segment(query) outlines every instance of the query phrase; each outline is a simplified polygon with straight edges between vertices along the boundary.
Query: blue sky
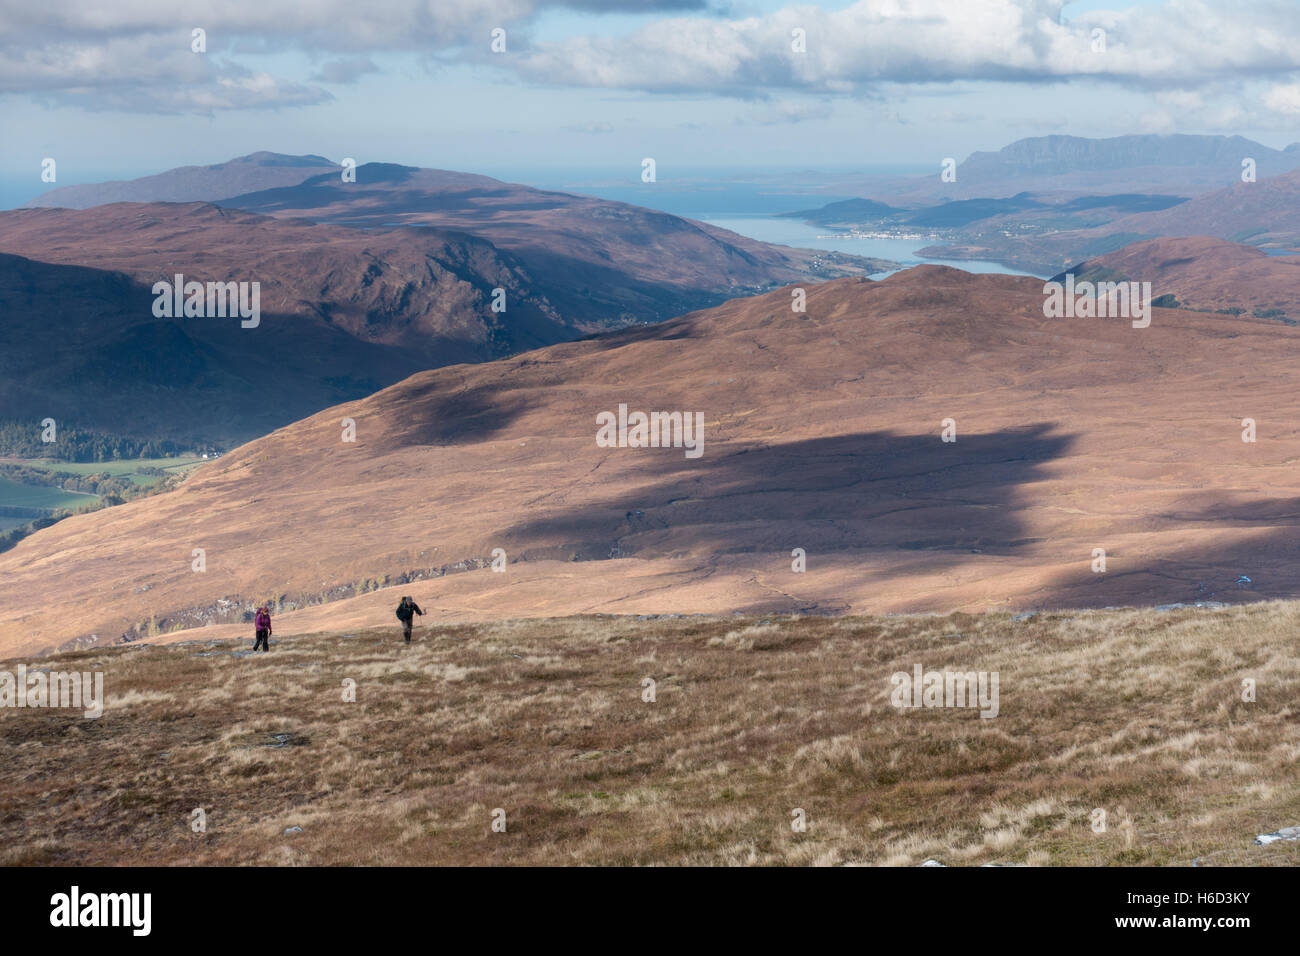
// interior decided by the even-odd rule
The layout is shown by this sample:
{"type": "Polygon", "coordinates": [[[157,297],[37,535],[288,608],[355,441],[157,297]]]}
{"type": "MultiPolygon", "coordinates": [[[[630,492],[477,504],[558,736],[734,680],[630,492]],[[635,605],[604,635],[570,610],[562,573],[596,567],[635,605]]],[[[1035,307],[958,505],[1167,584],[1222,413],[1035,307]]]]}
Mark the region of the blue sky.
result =
{"type": "Polygon", "coordinates": [[[483,171],[525,181],[552,182],[566,170],[600,168],[636,177],[642,157],[654,156],[662,178],[677,169],[929,165],[1029,136],[1057,133],[1098,136],[1148,132],[1237,133],[1279,148],[1300,137],[1300,5],[1291,0],[1079,0],[1064,6],[1052,0],[863,0],[829,3],[569,0],[581,8],[539,0],[380,0],[358,5],[341,0],[279,6],[272,0],[227,0],[220,16],[187,12],[185,1],[123,0],[90,14],[78,4],[52,0],[19,14],[0,12],[0,180],[38,179],[41,158],[57,158],[60,185],[223,160],[260,149],[483,171]],[[806,24],[808,51],[800,57],[786,49],[791,24],[806,24]],[[190,27],[208,22],[208,52],[189,51],[190,27]],[[498,24],[507,30],[507,53],[491,54],[489,32],[498,24]],[[1109,32],[1106,52],[1088,49],[1090,31],[1100,24],[1109,32]]]}

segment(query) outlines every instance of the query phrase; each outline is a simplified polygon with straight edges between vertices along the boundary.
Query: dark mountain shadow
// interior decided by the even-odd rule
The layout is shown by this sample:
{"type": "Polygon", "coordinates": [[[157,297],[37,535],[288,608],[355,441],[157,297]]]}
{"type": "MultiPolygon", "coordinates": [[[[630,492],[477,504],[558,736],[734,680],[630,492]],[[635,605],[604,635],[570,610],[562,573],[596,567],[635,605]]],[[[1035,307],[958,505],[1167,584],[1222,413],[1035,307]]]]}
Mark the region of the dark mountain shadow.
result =
{"type": "Polygon", "coordinates": [[[593,333],[578,340],[587,343],[598,351],[609,351],[639,342],[654,341],[681,341],[698,337],[697,332],[686,322],[670,321],[666,323],[636,326],[611,332],[601,332],[593,333]]]}
{"type": "Polygon", "coordinates": [[[638,456],[637,486],[600,502],[543,518],[522,520],[506,532],[518,547],[559,542],[575,561],[631,556],[658,557],[689,552],[707,555],[789,550],[797,545],[820,554],[865,550],[939,552],[958,562],[971,553],[1010,553],[1029,542],[1014,499],[1016,486],[1042,479],[1041,466],[1066,454],[1074,437],[1052,433],[1051,425],[1042,424],[962,438],[946,445],[937,436],[873,432],[744,448],[706,444],[703,457],[689,461],[681,448],[608,449],[609,456],[638,456]]]}
{"type": "MultiPolygon", "coordinates": [[[[512,390],[508,383],[492,382],[448,393],[446,383],[437,379],[422,377],[417,382],[403,382],[391,400],[405,424],[391,427],[389,432],[395,444],[402,446],[467,444],[490,439],[507,428],[533,404],[512,390]],[[418,409],[418,418],[410,414],[411,408],[418,409]]],[[[376,396],[373,405],[381,413],[387,403],[387,396],[376,396]]]]}
{"type": "MultiPolygon", "coordinates": [[[[427,368],[494,357],[471,342],[428,335],[419,348],[363,340],[321,318],[263,310],[259,327],[243,329],[238,318],[154,318],[151,287],[115,271],[51,264],[0,253],[0,315],[4,316],[5,347],[0,350],[0,420],[53,417],[62,424],[120,435],[236,445],[339,403],[361,398],[427,368]]],[[[449,414],[465,412],[471,425],[477,420],[471,399],[452,396],[449,414]]]]}
{"type": "MultiPolygon", "coordinates": [[[[1071,554],[1054,553],[1050,544],[1036,552],[1047,563],[1070,562],[1071,570],[1053,576],[1030,597],[1019,599],[1001,609],[1018,611],[1121,607],[1140,607],[1178,610],[1170,605],[1237,604],[1300,598],[1300,538],[1294,531],[1300,524],[1300,498],[1267,498],[1252,502],[1209,503],[1203,512],[1181,511],[1175,516],[1152,517],[1161,527],[1148,533],[1139,556],[1127,545],[1109,546],[1104,533],[1092,543],[1107,550],[1107,571],[1094,573],[1090,547],[1070,542],[1071,554]],[[1234,541],[1217,534],[1212,543],[1189,546],[1179,543],[1172,532],[1194,528],[1201,530],[1208,524],[1237,535],[1234,541]],[[1167,550],[1159,551],[1160,542],[1168,542],[1167,550]]],[[[952,611],[941,595],[928,596],[909,581],[918,570],[931,575],[935,569],[932,554],[924,555],[905,541],[891,541],[882,534],[849,550],[838,547],[816,522],[808,522],[799,540],[814,542],[808,547],[808,561],[845,567],[861,555],[892,551],[897,558],[887,573],[873,568],[872,576],[886,592],[894,580],[905,584],[913,610],[952,611]]],[[[814,588],[815,597],[773,590],[770,597],[751,600],[732,609],[736,614],[842,614],[850,610],[850,602],[814,588]]],[[[986,554],[1011,554],[1026,541],[988,540],[978,550],[986,554]]],[[[964,559],[966,540],[958,533],[947,543],[954,566],[964,559]]],[[[924,536],[927,548],[944,549],[944,535],[936,529],[924,536]]],[[[784,571],[788,560],[781,552],[766,555],[772,571],[784,571]]],[[[1016,526],[1013,513],[1004,525],[1013,534],[1016,526]]],[[[950,512],[960,517],[963,505],[950,512]]]]}
{"type": "MultiPolygon", "coordinates": [[[[1034,607],[1050,608],[1160,605],[1211,601],[1239,603],[1278,599],[1300,599],[1300,539],[1295,529],[1300,526],[1300,498],[1268,498],[1252,501],[1208,502],[1201,511],[1185,510],[1159,516],[1160,528],[1150,533],[1151,542],[1170,541],[1166,550],[1151,549],[1150,556],[1130,556],[1123,547],[1108,549],[1106,573],[1093,573],[1086,555],[1081,556],[1077,570],[1054,579],[1034,607]],[[1190,529],[1205,531],[1208,524],[1216,533],[1212,542],[1190,546],[1178,542],[1170,533],[1190,529]]],[[[1104,535],[1096,546],[1105,547],[1104,535]]]]}

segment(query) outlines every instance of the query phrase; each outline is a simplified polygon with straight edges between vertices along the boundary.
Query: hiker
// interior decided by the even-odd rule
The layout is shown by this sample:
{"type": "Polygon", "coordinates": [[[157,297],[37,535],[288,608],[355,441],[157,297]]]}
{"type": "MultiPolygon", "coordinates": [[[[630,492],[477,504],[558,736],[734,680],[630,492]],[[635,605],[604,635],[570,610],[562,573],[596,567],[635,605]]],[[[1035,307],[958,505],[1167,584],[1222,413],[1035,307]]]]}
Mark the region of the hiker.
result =
{"type": "Polygon", "coordinates": [[[403,635],[406,643],[410,644],[414,614],[418,614],[423,617],[424,613],[410,596],[403,596],[396,610],[396,615],[403,625],[403,635]]]}
{"type": "Polygon", "coordinates": [[[264,605],[258,608],[255,617],[255,644],[254,649],[255,653],[259,648],[264,651],[269,652],[269,638],[272,632],[271,620],[268,607],[264,605]]]}

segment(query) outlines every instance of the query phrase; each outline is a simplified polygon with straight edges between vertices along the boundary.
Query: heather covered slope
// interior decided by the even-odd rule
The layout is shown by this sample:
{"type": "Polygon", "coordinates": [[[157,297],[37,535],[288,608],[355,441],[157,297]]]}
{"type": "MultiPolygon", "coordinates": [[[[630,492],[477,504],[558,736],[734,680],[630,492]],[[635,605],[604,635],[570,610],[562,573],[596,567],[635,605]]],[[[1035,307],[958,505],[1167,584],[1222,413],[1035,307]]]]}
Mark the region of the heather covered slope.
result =
{"type": "Polygon", "coordinates": [[[206,204],[122,203],[87,210],[39,209],[0,212],[0,297],[8,343],[0,363],[6,373],[0,389],[0,417],[38,421],[49,414],[62,423],[123,434],[225,444],[243,442],[337,402],[371,393],[420,369],[488,359],[576,337],[586,330],[560,316],[533,276],[512,256],[473,236],[427,229],[372,232],[276,220],[206,204]],[[239,318],[158,318],[154,313],[153,283],[179,274],[187,281],[258,282],[260,290],[261,324],[244,329],[239,318]],[[506,312],[492,311],[495,288],[506,290],[506,312]]]}
{"type": "Polygon", "coordinates": [[[176,492],[60,522],[0,556],[0,648],[16,653],[226,621],[235,628],[256,601],[271,599],[280,607],[329,602],[281,619],[282,632],[326,629],[335,620],[388,623],[396,594],[410,592],[446,621],[590,612],[864,612],[1116,605],[1210,599],[1235,601],[1298,593],[1293,574],[1300,408],[1291,370],[1300,359],[1300,332],[1263,320],[1159,309],[1145,331],[1124,320],[1045,320],[1041,281],[920,266],[879,282],[845,279],[811,287],[805,315],[791,312],[789,290],[739,300],[663,324],[552,347],[497,362],[423,372],[365,399],[338,406],[261,438],[206,466],[176,492]],[[692,460],[679,448],[601,448],[595,443],[596,416],[623,404],[634,410],[703,413],[704,454],[692,460]],[[509,557],[505,574],[485,568],[498,547],[509,557]],[[1258,443],[1240,440],[1245,417],[1258,421],[1258,443]],[[957,442],[940,441],[941,422],[955,419],[957,442]],[[790,570],[795,547],[807,552],[807,572],[790,570]],[[344,417],[356,421],[356,443],[342,442],[344,417]],[[1105,574],[1091,571],[1097,548],[1108,554],[1105,574]],[[205,549],[206,571],[192,571],[194,548],[205,549]],[[372,589],[406,581],[398,592],[372,589]]]}
{"type": "Polygon", "coordinates": [[[1171,295],[1179,305],[1192,309],[1247,314],[1290,322],[1300,321],[1300,255],[1271,255],[1256,247],[1203,236],[1162,238],[1133,244],[1109,254],[1085,261],[1069,269],[1078,281],[1151,281],[1153,296],[1171,295]]]}
{"type": "MultiPolygon", "coordinates": [[[[253,192],[243,204],[271,215],[205,202],[116,202],[85,209],[34,208],[0,212],[0,302],[12,343],[0,392],[0,420],[39,421],[48,416],[79,429],[205,445],[242,442],[333,404],[372,393],[418,370],[492,359],[626,325],[649,323],[774,286],[877,271],[893,263],[772,245],[639,207],[518,186],[476,175],[373,164],[358,169],[358,183],[343,183],[338,172],[312,176],[305,185],[253,192]],[[152,313],[152,284],[181,274],[186,281],[259,283],[263,322],[249,331],[230,319],[158,318],[152,313]]],[[[203,191],[217,173],[179,177],[185,195],[203,191]]],[[[219,182],[263,182],[226,172],[219,182]]],[[[293,164],[266,167],[285,176],[293,164]]],[[[145,183],[131,195],[154,195],[145,183]]]]}
{"type": "Polygon", "coordinates": [[[1219,610],[1068,612],[1015,620],[1010,614],[838,618],[575,618],[419,628],[407,648],[392,627],[274,638],[270,653],[250,656],[251,641],[125,646],[42,659],[41,667],[103,673],[104,714],[90,721],[74,710],[13,709],[0,716],[0,865],[160,865],[661,864],[982,865],[1296,866],[1300,842],[1254,843],[1257,836],[1300,823],[1300,733],[1293,714],[1300,674],[1294,639],[1300,613],[1293,601],[1219,610]],[[998,674],[997,707],[895,709],[893,675],[916,668],[998,674]],[[1258,688],[1254,702],[1241,700],[1245,677],[1258,688]],[[204,810],[205,833],[192,830],[196,807],[204,810]],[[497,808],[505,813],[505,833],[490,826],[497,808]],[[355,685],[355,702],[342,700],[347,680],[355,685]]]}
{"type": "Polygon", "coordinates": [[[373,162],[356,168],[356,182],[343,182],[339,175],[321,174],[298,185],[232,197],[221,204],[271,216],[379,228],[400,224],[467,231],[515,254],[539,279],[550,278],[547,295],[565,315],[607,327],[634,321],[657,321],[722,301],[723,297],[751,294],[782,284],[867,274],[892,268],[890,261],[764,243],[713,226],[635,205],[508,183],[480,175],[373,162]]]}

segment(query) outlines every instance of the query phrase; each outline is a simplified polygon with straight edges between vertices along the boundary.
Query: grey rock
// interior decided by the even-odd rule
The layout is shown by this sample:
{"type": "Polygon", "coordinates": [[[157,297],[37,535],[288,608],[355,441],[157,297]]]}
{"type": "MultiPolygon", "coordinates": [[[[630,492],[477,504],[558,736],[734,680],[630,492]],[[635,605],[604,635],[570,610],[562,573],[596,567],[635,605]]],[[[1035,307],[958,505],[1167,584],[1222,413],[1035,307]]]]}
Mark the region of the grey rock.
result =
{"type": "Polygon", "coordinates": [[[1300,840],[1300,826],[1293,826],[1280,829],[1272,833],[1260,835],[1252,842],[1257,845],[1266,845],[1280,841],[1293,841],[1300,840]]]}
{"type": "Polygon", "coordinates": [[[1192,608],[1203,609],[1220,609],[1230,607],[1228,603],[1213,601],[1198,601],[1189,604],[1181,602],[1156,606],[1153,610],[1159,612],[1165,612],[1180,609],[1192,608]]]}

